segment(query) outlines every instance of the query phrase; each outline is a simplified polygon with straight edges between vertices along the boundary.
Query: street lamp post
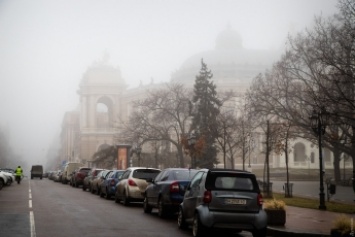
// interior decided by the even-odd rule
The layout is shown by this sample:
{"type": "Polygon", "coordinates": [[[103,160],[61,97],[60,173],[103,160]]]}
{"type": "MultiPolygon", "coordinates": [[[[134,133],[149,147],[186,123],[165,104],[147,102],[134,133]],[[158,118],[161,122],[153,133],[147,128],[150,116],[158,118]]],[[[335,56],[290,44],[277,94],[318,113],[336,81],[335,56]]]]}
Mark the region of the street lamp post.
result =
{"type": "Polygon", "coordinates": [[[322,210],[326,210],[325,201],[325,197],[323,179],[324,169],[323,165],[322,148],[322,137],[325,133],[329,115],[323,107],[319,112],[315,111],[313,111],[311,118],[310,116],[311,121],[311,125],[313,130],[316,134],[318,137],[319,154],[320,180],[320,191],[319,196],[320,200],[319,209],[322,210]]]}

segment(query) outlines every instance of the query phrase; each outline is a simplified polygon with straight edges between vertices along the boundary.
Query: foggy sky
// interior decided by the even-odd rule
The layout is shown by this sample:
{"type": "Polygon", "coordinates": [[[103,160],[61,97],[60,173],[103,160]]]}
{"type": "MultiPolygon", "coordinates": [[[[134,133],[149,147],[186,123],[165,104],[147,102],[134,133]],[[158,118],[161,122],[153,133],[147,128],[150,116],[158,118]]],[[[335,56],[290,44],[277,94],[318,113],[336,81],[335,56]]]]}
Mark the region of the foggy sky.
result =
{"type": "Polygon", "coordinates": [[[110,55],[109,63],[120,68],[122,76],[130,87],[138,86],[140,81],[147,85],[153,77],[154,82],[169,81],[171,73],[178,69],[185,60],[196,53],[213,49],[217,35],[229,25],[240,33],[245,48],[254,49],[276,49],[284,46],[288,32],[292,34],[311,26],[316,15],[328,16],[336,12],[336,0],[177,0],[94,0],[0,0],[0,106],[1,110],[0,127],[8,129],[12,145],[16,153],[36,162],[43,161],[51,143],[59,137],[61,124],[64,113],[75,109],[79,103],[77,92],[82,75],[92,63],[102,58],[105,51],[110,55]]]}

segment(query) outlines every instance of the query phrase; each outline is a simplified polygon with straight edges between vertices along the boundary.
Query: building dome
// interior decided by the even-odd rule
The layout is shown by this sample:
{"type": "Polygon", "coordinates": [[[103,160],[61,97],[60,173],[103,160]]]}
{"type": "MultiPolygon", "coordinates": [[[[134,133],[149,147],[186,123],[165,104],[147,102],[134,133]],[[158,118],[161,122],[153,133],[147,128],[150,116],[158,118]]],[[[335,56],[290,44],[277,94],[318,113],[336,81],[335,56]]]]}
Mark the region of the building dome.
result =
{"type": "Polygon", "coordinates": [[[106,53],[103,58],[100,60],[93,63],[87,70],[84,74],[82,78],[81,85],[99,86],[100,85],[110,85],[115,86],[126,87],[126,84],[124,79],[122,78],[121,73],[119,67],[114,67],[108,63],[108,56],[106,53]]]}
{"type": "Polygon", "coordinates": [[[213,74],[212,80],[221,88],[241,87],[245,88],[251,81],[256,76],[272,66],[278,53],[267,50],[255,50],[242,48],[242,39],[238,32],[227,26],[227,29],[223,31],[217,36],[215,49],[202,52],[193,55],[186,60],[177,71],[172,74],[171,80],[174,82],[179,82],[191,86],[195,81],[196,76],[198,75],[201,68],[201,58],[207,65],[208,69],[210,69],[213,74]]]}
{"type": "Polygon", "coordinates": [[[222,31],[217,37],[216,42],[216,50],[234,50],[242,48],[242,39],[240,35],[237,31],[232,30],[230,26],[228,26],[226,30],[222,31]]]}

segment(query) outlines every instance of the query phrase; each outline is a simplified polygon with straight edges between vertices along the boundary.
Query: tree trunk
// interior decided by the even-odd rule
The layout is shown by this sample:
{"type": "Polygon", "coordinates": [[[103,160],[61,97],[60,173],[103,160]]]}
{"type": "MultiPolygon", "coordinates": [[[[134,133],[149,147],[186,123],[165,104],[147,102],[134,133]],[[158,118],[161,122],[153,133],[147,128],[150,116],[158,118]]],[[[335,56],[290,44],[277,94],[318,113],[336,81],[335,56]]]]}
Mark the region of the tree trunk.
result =
{"type": "Polygon", "coordinates": [[[183,148],[180,144],[180,146],[177,146],[178,150],[177,148],[178,154],[180,165],[181,168],[185,167],[184,162],[183,148]]]}
{"type": "Polygon", "coordinates": [[[341,181],[340,165],[340,163],[341,157],[340,159],[341,153],[337,148],[335,145],[333,151],[334,159],[333,165],[334,167],[334,178],[337,184],[338,183],[341,181]]]}

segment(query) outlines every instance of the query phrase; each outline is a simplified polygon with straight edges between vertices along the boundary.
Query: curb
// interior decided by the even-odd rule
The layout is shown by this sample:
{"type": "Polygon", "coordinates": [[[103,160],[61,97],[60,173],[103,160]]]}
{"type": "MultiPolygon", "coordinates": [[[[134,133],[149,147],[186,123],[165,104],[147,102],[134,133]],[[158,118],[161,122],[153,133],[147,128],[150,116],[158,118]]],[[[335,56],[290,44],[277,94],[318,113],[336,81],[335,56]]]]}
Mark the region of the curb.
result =
{"type": "Polygon", "coordinates": [[[267,234],[268,236],[279,237],[331,237],[331,235],[330,234],[314,233],[309,232],[307,233],[302,232],[302,230],[292,230],[273,227],[268,226],[267,229],[267,234]]]}

